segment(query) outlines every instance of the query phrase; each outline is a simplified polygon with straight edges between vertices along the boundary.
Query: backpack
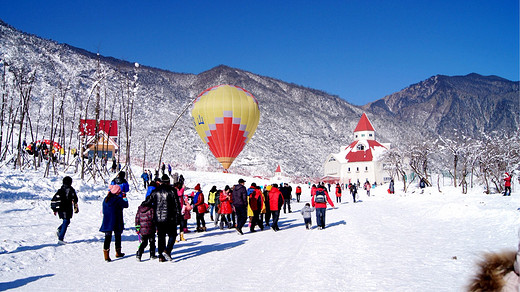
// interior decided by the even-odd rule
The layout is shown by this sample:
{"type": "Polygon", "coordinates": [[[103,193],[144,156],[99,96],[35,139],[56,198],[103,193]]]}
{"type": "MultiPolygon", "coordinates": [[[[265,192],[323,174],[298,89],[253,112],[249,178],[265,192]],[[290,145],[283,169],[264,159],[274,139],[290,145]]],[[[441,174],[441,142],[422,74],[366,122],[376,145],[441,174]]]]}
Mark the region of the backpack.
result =
{"type": "Polygon", "coordinates": [[[326,195],[324,191],[319,189],[319,190],[316,191],[315,198],[315,203],[326,203],[326,195]]]}
{"type": "Polygon", "coordinates": [[[53,197],[51,200],[51,208],[53,212],[59,212],[60,210],[61,200],[61,196],[59,190],[53,197]]]}

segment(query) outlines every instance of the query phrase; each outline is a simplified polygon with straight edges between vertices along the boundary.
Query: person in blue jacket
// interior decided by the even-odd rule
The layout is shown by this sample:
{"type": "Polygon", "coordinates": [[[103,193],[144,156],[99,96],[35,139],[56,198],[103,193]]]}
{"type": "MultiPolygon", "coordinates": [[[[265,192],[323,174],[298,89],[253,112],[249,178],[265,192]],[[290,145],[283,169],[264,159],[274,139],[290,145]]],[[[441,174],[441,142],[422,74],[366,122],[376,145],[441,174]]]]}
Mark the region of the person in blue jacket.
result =
{"type": "Polygon", "coordinates": [[[104,257],[105,261],[110,262],[111,260],[109,256],[110,246],[112,238],[112,233],[114,233],[115,239],[116,258],[124,257],[125,254],[121,252],[121,235],[124,229],[123,210],[124,208],[128,208],[128,201],[125,193],[121,193],[121,189],[119,185],[109,185],[109,191],[103,202],[103,219],[100,231],[105,233],[104,245],[103,246],[104,257]]]}
{"type": "Polygon", "coordinates": [[[122,196],[124,193],[125,197],[128,191],[129,193],[129,185],[126,179],[125,178],[126,174],[124,171],[120,171],[118,174],[118,176],[112,180],[111,185],[119,185],[121,193],[122,196]]]}
{"type": "Polygon", "coordinates": [[[144,170],[142,175],[141,176],[142,180],[143,178],[144,185],[144,189],[146,190],[148,186],[149,182],[149,176],[146,170],[144,170]]]}

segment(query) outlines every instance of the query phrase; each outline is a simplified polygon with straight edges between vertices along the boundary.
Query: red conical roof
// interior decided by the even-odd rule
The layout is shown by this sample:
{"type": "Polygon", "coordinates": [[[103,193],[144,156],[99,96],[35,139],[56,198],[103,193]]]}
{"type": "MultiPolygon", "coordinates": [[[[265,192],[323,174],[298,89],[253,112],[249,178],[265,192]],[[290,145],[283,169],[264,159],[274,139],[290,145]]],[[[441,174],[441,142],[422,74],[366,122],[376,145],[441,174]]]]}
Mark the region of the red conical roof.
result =
{"type": "Polygon", "coordinates": [[[368,118],[365,113],[363,113],[354,131],[354,132],[363,131],[375,131],[368,118]]]}
{"type": "Polygon", "coordinates": [[[275,171],[276,173],[280,173],[281,172],[281,168],[279,164],[277,168],[275,171]]]}

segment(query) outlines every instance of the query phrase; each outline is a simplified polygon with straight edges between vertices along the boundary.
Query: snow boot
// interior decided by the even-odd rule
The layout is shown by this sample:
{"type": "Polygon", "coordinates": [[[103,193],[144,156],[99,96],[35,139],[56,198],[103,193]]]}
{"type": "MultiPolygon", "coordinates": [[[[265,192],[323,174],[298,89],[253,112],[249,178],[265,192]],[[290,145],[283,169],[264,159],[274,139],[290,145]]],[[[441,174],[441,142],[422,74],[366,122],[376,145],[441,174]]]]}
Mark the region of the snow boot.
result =
{"type": "Polygon", "coordinates": [[[121,252],[121,248],[116,248],[116,258],[121,258],[125,256],[125,255],[126,254],[121,252]]]}
{"type": "Polygon", "coordinates": [[[166,261],[172,261],[171,255],[166,252],[164,252],[163,251],[162,256],[166,261]]]}
{"type": "Polygon", "coordinates": [[[184,234],[182,231],[180,234],[180,241],[186,241],[185,237],[184,239],[184,234]]]}
{"type": "Polygon", "coordinates": [[[104,254],[104,258],[106,262],[110,262],[111,260],[109,256],[110,249],[106,249],[106,251],[104,248],[103,252],[104,254]]]}
{"type": "Polygon", "coordinates": [[[139,251],[139,249],[136,253],[136,260],[139,262],[141,262],[141,257],[142,255],[139,251]]]}

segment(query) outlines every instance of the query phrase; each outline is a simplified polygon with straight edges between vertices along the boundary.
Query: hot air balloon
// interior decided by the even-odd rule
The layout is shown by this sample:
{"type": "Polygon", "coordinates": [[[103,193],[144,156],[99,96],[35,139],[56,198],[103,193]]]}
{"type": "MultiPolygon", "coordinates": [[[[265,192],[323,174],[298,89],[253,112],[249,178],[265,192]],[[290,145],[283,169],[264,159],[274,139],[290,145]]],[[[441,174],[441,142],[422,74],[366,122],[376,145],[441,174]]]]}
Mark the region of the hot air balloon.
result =
{"type": "Polygon", "coordinates": [[[260,113],[257,100],[246,90],[237,86],[229,85],[219,85],[207,89],[200,94],[194,102],[194,106],[191,113],[193,118],[195,129],[201,138],[208,146],[210,150],[226,171],[246,145],[254,134],[258,125],[260,117],[260,113]]]}

